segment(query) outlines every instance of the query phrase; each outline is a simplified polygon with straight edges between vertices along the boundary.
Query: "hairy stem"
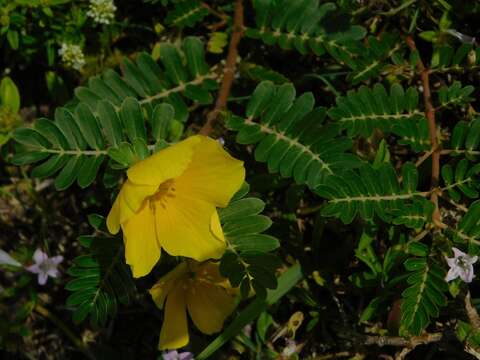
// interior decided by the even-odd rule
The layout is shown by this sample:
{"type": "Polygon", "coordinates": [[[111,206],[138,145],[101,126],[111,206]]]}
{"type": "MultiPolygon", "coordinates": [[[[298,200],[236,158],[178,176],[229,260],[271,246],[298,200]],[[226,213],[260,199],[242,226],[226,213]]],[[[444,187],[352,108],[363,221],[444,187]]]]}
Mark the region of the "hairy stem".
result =
{"type": "Polygon", "coordinates": [[[235,73],[237,56],[238,54],[238,45],[244,33],[244,13],[242,0],[236,0],[235,7],[233,31],[229,45],[229,49],[224,70],[224,75],[216,102],[214,109],[208,113],[206,122],[200,130],[199,134],[208,135],[211,133],[221,111],[223,111],[226,107],[227,101],[233,82],[235,73]]]}
{"type": "MultiPolygon", "coordinates": [[[[425,115],[428,122],[432,161],[431,176],[431,189],[436,188],[438,185],[440,173],[440,150],[438,146],[437,129],[435,115],[435,109],[432,103],[429,74],[430,74],[430,70],[426,68],[420,57],[418,57],[417,68],[421,76],[423,88],[423,95],[425,110],[425,115]]],[[[447,226],[442,223],[440,212],[438,206],[438,195],[436,192],[432,192],[430,198],[435,207],[432,217],[432,220],[435,226],[440,228],[444,228],[447,226]]],[[[413,52],[417,51],[415,43],[412,37],[408,36],[406,39],[406,43],[413,52]]]]}

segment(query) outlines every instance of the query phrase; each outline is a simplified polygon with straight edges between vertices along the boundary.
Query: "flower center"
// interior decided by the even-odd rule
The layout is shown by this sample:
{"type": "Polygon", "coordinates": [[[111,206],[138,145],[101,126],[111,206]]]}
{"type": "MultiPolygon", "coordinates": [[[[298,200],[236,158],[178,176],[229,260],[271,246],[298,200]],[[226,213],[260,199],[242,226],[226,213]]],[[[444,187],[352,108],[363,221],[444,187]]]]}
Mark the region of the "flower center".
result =
{"type": "Polygon", "coordinates": [[[456,261],[457,266],[458,266],[464,270],[466,270],[468,267],[468,263],[464,256],[459,256],[456,261]]]}
{"type": "Polygon", "coordinates": [[[47,273],[50,269],[54,267],[51,260],[49,259],[46,260],[39,264],[39,268],[42,272],[47,273]]]}
{"type": "Polygon", "coordinates": [[[170,179],[160,184],[156,193],[150,197],[150,207],[154,207],[158,204],[159,204],[164,208],[166,208],[166,205],[168,198],[172,198],[175,197],[176,188],[175,183],[173,179],[170,179]]]}
{"type": "Polygon", "coordinates": [[[459,256],[457,259],[457,266],[461,268],[462,270],[467,271],[470,265],[469,261],[468,260],[465,256],[459,256]]]}

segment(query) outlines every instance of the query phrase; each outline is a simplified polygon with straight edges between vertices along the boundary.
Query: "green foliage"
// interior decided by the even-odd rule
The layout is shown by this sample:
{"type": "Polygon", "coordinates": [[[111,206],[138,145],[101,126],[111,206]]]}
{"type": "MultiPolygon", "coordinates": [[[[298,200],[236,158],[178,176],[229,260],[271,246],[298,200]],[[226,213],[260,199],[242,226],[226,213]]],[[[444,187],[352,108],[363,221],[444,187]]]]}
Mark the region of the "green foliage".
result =
{"type": "Polygon", "coordinates": [[[478,69],[480,61],[480,48],[474,48],[472,45],[464,44],[456,49],[448,45],[443,45],[436,48],[431,59],[431,67],[433,72],[448,72],[452,71],[459,72],[471,71],[478,69]]]}
{"type": "Polygon", "coordinates": [[[470,85],[463,87],[459,81],[455,81],[451,86],[447,87],[443,87],[439,90],[438,94],[439,98],[439,102],[442,107],[448,107],[454,105],[464,105],[474,99],[468,96],[474,92],[474,87],[470,85]]]}
{"type": "Polygon", "coordinates": [[[237,131],[236,142],[243,144],[257,144],[255,151],[255,160],[267,163],[270,172],[278,172],[285,177],[293,177],[298,184],[305,183],[312,188],[324,182],[326,178],[340,171],[358,166],[359,162],[355,156],[345,152],[351,145],[351,140],[337,136],[338,129],[334,126],[323,124],[326,112],[323,107],[314,108],[314,99],[312,93],[306,93],[295,99],[295,89],[292,84],[288,83],[278,86],[268,81],[258,84],[247,105],[245,118],[234,115],[230,116],[226,124],[229,129],[237,131]]]}
{"type": "Polygon", "coordinates": [[[20,95],[17,87],[9,76],[3,78],[0,82],[0,106],[10,108],[10,110],[14,112],[18,112],[20,108],[20,95]]]}
{"type": "Polygon", "coordinates": [[[393,224],[398,225],[403,225],[409,228],[416,229],[420,229],[430,222],[434,209],[433,203],[428,200],[424,198],[417,198],[410,204],[403,205],[401,209],[393,209],[392,213],[393,217],[393,224]]]}
{"type": "MultiPolygon", "coordinates": [[[[40,178],[55,177],[55,189],[66,189],[75,182],[84,189],[103,177],[104,186],[116,189],[129,166],[193,133],[213,115],[218,115],[209,136],[223,138],[233,156],[243,160],[252,191],[245,185],[226,207],[218,210],[228,249],[220,260],[220,272],[235,286],[239,286],[242,301],[256,294],[250,305],[242,307],[225,323],[225,329],[197,358],[206,358],[235,336],[234,347],[244,358],[282,358],[286,339],[305,345],[296,357],[307,357],[318,349],[305,340],[314,332],[333,354],[339,351],[354,352],[375,321],[379,336],[396,333],[395,313],[401,314],[399,335],[407,337],[445,330],[455,317],[467,318],[461,309],[445,308],[450,297],[464,296],[468,285],[458,279],[447,285],[445,256],[455,243],[477,256],[480,243],[479,157],[480,153],[480,122],[475,80],[479,69],[480,53],[473,37],[476,24],[467,18],[480,12],[480,4],[468,7],[469,17],[455,2],[444,0],[434,3],[411,1],[398,2],[293,0],[244,0],[244,36],[239,44],[232,87],[226,82],[219,92],[218,83],[225,69],[207,64],[203,47],[206,41],[210,58],[225,58],[227,40],[237,31],[234,1],[207,2],[199,0],[146,0],[163,18],[148,13],[142,23],[135,23],[134,5],[114,1],[119,10],[113,24],[96,26],[94,39],[83,33],[88,30],[87,2],[73,6],[66,0],[14,0],[0,11],[0,34],[8,66],[25,55],[37,60],[40,48],[47,58],[37,62],[48,67],[47,87],[64,95],[55,102],[63,104],[72,82],[82,81],[73,100],[60,108],[48,103],[54,120],[41,118],[14,132],[15,145],[2,147],[2,156],[18,165],[32,164],[32,175],[40,178]],[[63,78],[54,66],[59,44],[80,44],[87,55],[87,68],[63,78]],[[348,309],[350,295],[362,297],[357,319],[348,309]],[[305,326],[295,335],[286,319],[305,317],[305,326]],[[66,2],[62,9],[77,9],[57,20],[51,8],[66,2]],[[240,331],[263,312],[250,337],[240,331]],[[347,290],[341,297],[324,300],[321,295],[347,290]],[[28,44],[40,25],[42,38],[28,44]],[[295,288],[303,267],[309,275],[295,288]],[[334,333],[326,338],[319,328],[325,325],[334,333]],[[293,288],[287,299],[264,312],[293,288]],[[174,40],[170,43],[158,43],[158,35],[174,40]],[[267,331],[274,322],[279,324],[275,335],[267,331]],[[328,326],[339,317],[343,316],[341,326],[328,326]],[[236,144],[232,146],[227,130],[234,132],[236,144]],[[154,59],[138,50],[153,49],[154,59]]],[[[88,317],[95,328],[126,317],[116,309],[137,294],[125,260],[122,240],[108,235],[100,217],[90,217],[96,233],[80,238],[83,254],[73,260],[66,289],[72,292],[67,301],[76,323],[83,324],[88,317]]],[[[0,136],[5,122],[12,132],[11,114],[19,111],[19,94],[7,78],[0,86],[0,136]]],[[[91,207],[107,209],[93,185],[88,191],[72,191],[67,194],[79,202],[79,212],[91,207]]],[[[457,321],[457,337],[471,347],[480,343],[471,323],[457,321]]],[[[161,319],[152,318],[141,325],[148,329],[161,327],[161,319]]],[[[13,191],[1,181],[0,202],[13,191]]],[[[25,99],[22,92],[22,104],[45,104],[44,99],[25,99]]],[[[39,197],[35,183],[25,175],[29,191],[39,197]]],[[[53,220],[41,219],[40,237],[53,220]]],[[[153,278],[140,279],[139,288],[146,290],[153,278]]],[[[10,165],[7,170],[17,182],[20,172],[10,165]]],[[[0,324],[0,333],[14,334],[14,329],[0,324]]],[[[198,349],[197,336],[192,336],[191,349],[198,349]]],[[[35,297],[36,284],[27,288],[30,296],[35,297]]],[[[150,311],[151,303],[134,302],[150,311]]],[[[22,64],[9,72],[17,77],[22,64]]],[[[71,223],[81,225],[81,215],[71,223]]],[[[6,300],[10,289],[0,293],[6,300]]],[[[1,322],[12,321],[2,314],[1,322]]]]}
{"type": "Polygon", "coordinates": [[[418,224],[406,220],[415,213],[414,209],[419,205],[405,206],[419,200],[428,194],[417,190],[418,182],[418,173],[413,163],[406,163],[402,169],[402,182],[399,183],[395,170],[391,164],[383,163],[376,168],[368,164],[363,165],[358,171],[349,171],[339,175],[333,175],[326,179],[325,183],[316,188],[315,193],[328,200],[326,204],[321,211],[322,215],[327,217],[332,216],[340,218],[345,225],[351,223],[357,214],[364,219],[369,220],[373,219],[374,215],[378,215],[385,222],[396,221],[400,224],[408,224],[410,228],[418,224]]]}
{"type": "Polygon", "coordinates": [[[415,152],[427,151],[432,147],[430,142],[428,124],[426,118],[422,118],[417,121],[401,121],[395,122],[392,128],[392,132],[398,137],[398,143],[402,145],[410,146],[415,152]]]}
{"type": "MultiPolygon", "coordinates": [[[[124,250],[122,238],[106,236],[104,232],[90,236],[81,236],[78,241],[88,252],[74,259],[73,265],[69,268],[68,273],[72,278],[64,288],[72,292],[67,299],[67,305],[73,309],[73,322],[78,323],[84,321],[89,315],[91,324],[96,327],[106,325],[107,320],[115,318],[119,304],[127,304],[135,297],[136,290],[130,270],[124,261],[124,250]]],[[[91,216],[92,222],[96,222],[95,227],[104,229],[104,219],[97,216],[91,216]]]]}
{"type": "Polygon", "coordinates": [[[251,288],[261,297],[266,295],[266,289],[275,289],[277,285],[277,280],[275,276],[275,271],[280,265],[279,258],[269,253],[281,246],[276,238],[262,233],[272,225],[269,217],[260,214],[264,209],[265,203],[257,198],[245,197],[249,190],[249,186],[245,184],[234,197],[227,208],[218,210],[224,234],[228,244],[228,249],[221,259],[220,270],[223,276],[228,277],[233,287],[239,286],[243,297],[248,297],[251,288]]]}
{"type": "Polygon", "coordinates": [[[440,309],[447,304],[445,293],[449,289],[445,280],[445,272],[434,260],[424,256],[425,257],[412,257],[406,260],[404,265],[409,274],[407,281],[409,287],[403,291],[402,298],[401,313],[402,311],[401,325],[407,332],[413,335],[420,335],[430,322],[431,318],[439,317],[440,309]]]}
{"type": "Polygon", "coordinates": [[[340,62],[344,63],[352,69],[347,78],[354,85],[362,82],[370,78],[378,76],[381,70],[386,66],[385,61],[395,55],[394,62],[401,63],[402,59],[397,53],[401,47],[400,44],[400,40],[396,37],[388,33],[387,33],[379,38],[372,36],[367,37],[367,46],[358,44],[355,50],[355,56],[339,51],[330,53],[340,62]]]}
{"type": "Polygon", "coordinates": [[[180,27],[192,27],[203,20],[209,13],[208,9],[202,5],[201,1],[193,0],[186,1],[176,2],[174,9],[168,12],[167,16],[165,20],[167,25],[171,26],[180,27]]]}
{"type": "Polygon", "coordinates": [[[469,198],[473,199],[478,198],[479,195],[477,189],[480,185],[477,174],[480,172],[480,163],[470,167],[470,162],[466,159],[461,159],[458,163],[455,168],[448,164],[444,165],[441,170],[442,177],[446,185],[444,189],[448,191],[449,196],[455,201],[460,201],[462,194],[469,198]]]}
{"type": "Polygon", "coordinates": [[[470,122],[462,121],[458,121],[455,126],[452,132],[452,135],[450,139],[450,147],[453,151],[452,156],[458,156],[465,155],[466,158],[470,160],[475,161],[480,153],[480,151],[478,150],[480,142],[480,119],[476,118],[470,122]]]}
{"type": "Polygon", "coordinates": [[[480,199],[471,204],[467,212],[461,219],[458,223],[456,227],[453,231],[453,240],[458,243],[466,243],[471,244],[480,245],[480,225],[478,224],[478,220],[480,217],[480,199]]]}
{"type": "Polygon", "coordinates": [[[33,127],[17,129],[13,135],[14,139],[24,146],[12,159],[14,164],[21,165],[45,161],[33,169],[32,175],[36,177],[50,177],[59,172],[55,180],[55,187],[60,190],[68,188],[76,181],[81,188],[89,186],[95,179],[100,167],[107,159],[111,159],[110,166],[116,169],[125,168],[149,155],[150,151],[163,144],[162,141],[174,139],[175,129],[178,122],[184,123],[188,116],[187,100],[200,104],[208,104],[212,102],[211,90],[217,87],[216,79],[217,75],[211,71],[204,59],[203,45],[198,38],[188,37],[183,42],[184,59],[175,47],[169,44],[162,44],[161,58],[163,69],[145,53],[138,55],[135,63],[126,58],[123,64],[123,77],[113,70],[108,70],[100,77],[90,77],[87,87],[79,87],[74,91],[78,102],[72,107],[56,108],[54,121],[43,118],[36,121],[33,127]]]}
{"type": "MultiPolygon", "coordinates": [[[[341,129],[346,129],[349,136],[362,135],[360,136],[368,137],[372,135],[374,129],[379,129],[385,132],[395,132],[395,130],[404,136],[404,134],[417,134],[415,127],[424,120],[424,113],[418,109],[419,103],[419,96],[418,92],[415,88],[411,87],[405,91],[400,84],[392,84],[389,95],[384,86],[378,83],[371,89],[365,86],[361,86],[357,91],[349,91],[345,97],[336,98],[336,106],[328,111],[329,117],[340,124],[341,129]]],[[[420,135],[424,135],[423,131],[420,135]]]]}
{"type": "Polygon", "coordinates": [[[350,44],[351,40],[358,40],[364,38],[365,30],[362,26],[348,24],[336,11],[338,7],[333,3],[324,3],[320,5],[318,0],[302,0],[298,1],[290,0],[275,1],[271,0],[255,0],[253,3],[255,11],[256,28],[247,28],[246,35],[252,38],[259,39],[269,45],[277,44],[283,49],[295,49],[303,55],[310,51],[319,56],[327,51],[334,54],[338,57],[351,55],[350,44]],[[332,17],[339,20],[335,23],[326,21],[332,17]]]}

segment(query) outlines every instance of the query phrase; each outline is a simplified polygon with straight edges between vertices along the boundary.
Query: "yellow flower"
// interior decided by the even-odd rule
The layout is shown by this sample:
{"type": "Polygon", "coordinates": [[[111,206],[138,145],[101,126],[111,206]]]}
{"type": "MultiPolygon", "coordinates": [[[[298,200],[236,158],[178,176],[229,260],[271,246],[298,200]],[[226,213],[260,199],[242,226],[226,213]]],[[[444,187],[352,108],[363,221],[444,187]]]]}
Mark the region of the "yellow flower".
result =
{"type": "Polygon", "coordinates": [[[128,177],[114,203],[107,219],[107,226],[110,232],[114,234],[122,228],[124,237],[126,262],[131,266],[134,277],[140,277],[148,274],[160,258],[161,248],[171,255],[189,257],[199,261],[221,257],[226,247],[216,208],[227,206],[231,198],[240,188],[245,178],[245,170],[242,162],[230,156],[219,143],[208,137],[197,135],[188,138],[156,153],[132,166],[127,172],[128,177]]]}
{"type": "Polygon", "coordinates": [[[182,263],[163,277],[150,291],[151,296],[158,307],[162,309],[165,303],[164,316],[164,321],[161,329],[159,345],[159,350],[180,348],[188,344],[189,338],[187,320],[187,311],[195,325],[202,333],[211,334],[220,331],[226,318],[232,313],[236,306],[235,295],[236,291],[230,287],[230,283],[219,274],[218,264],[210,262],[200,263],[191,261],[182,263]]]}

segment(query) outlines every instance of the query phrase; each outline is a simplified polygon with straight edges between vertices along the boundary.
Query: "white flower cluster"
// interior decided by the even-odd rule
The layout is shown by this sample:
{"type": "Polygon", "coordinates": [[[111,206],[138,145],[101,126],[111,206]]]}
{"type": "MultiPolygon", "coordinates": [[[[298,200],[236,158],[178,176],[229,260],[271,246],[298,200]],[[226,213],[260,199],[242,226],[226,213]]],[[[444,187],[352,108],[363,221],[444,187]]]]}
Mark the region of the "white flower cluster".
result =
{"type": "Polygon", "coordinates": [[[89,10],[87,12],[87,16],[91,17],[96,23],[103,24],[109,24],[114,18],[115,13],[116,9],[117,9],[112,0],[90,0],[89,10]]]}
{"type": "Polygon", "coordinates": [[[63,43],[61,47],[58,52],[66,66],[70,67],[76,70],[80,70],[85,64],[85,60],[84,55],[79,45],[63,43]]]}

